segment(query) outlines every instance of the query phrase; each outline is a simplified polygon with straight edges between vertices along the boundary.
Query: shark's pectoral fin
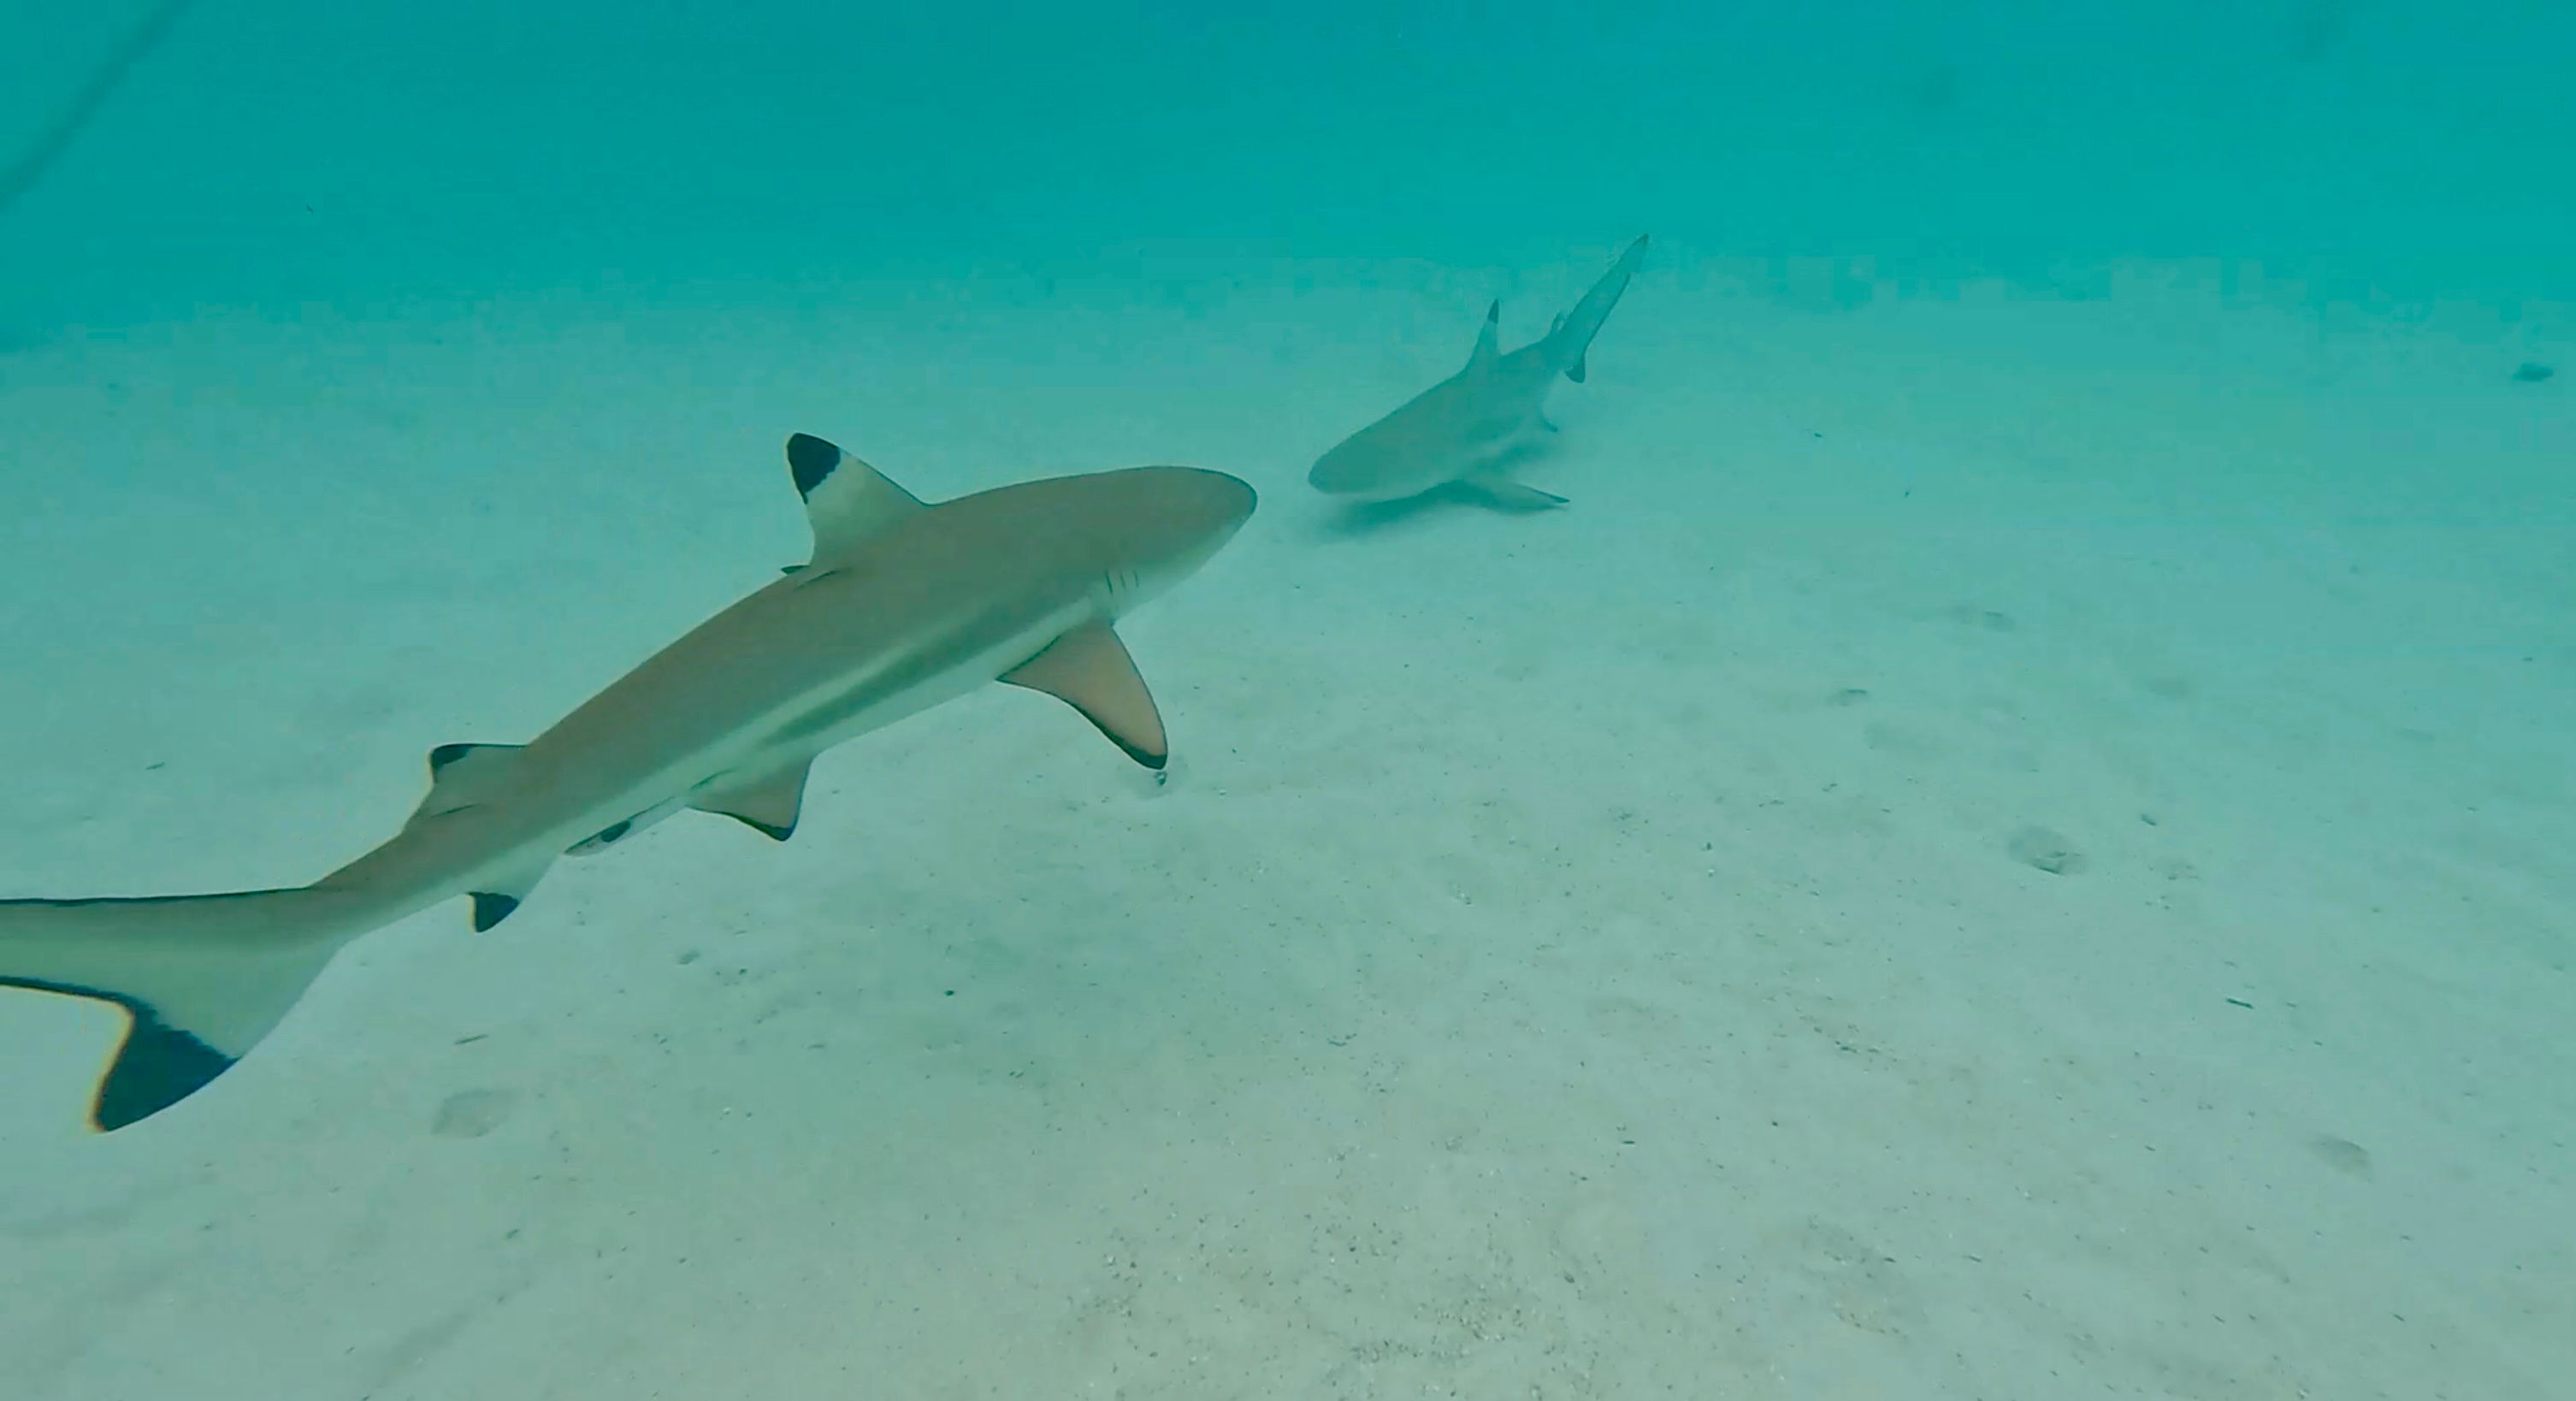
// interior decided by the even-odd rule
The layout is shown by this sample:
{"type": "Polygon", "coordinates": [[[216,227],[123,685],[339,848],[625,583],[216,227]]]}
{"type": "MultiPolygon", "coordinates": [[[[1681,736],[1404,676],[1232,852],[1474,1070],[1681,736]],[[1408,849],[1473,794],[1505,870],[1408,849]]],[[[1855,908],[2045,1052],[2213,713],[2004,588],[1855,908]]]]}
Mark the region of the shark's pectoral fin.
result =
{"type": "Polygon", "coordinates": [[[1568,499],[1494,473],[1474,473],[1464,479],[1466,485],[1485,496],[1496,505],[1515,510],[1543,510],[1568,505],[1568,499]]]}
{"type": "Polygon", "coordinates": [[[1168,741],[1155,703],[1122,642],[1106,623],[1089,623],[1065,633],[1036,657],[999,677],[1002,682],[1050,694],[1072,706],[1138,763],[1159,771],[1168,761],[1168,741]]]}
{"type": "Polygon", "coordinates": [[[802,799],[810,769],[809,759],[749,782],[714,788],[692,799],[690,805],[700,811],[731,817],[779,842],[791,838],[800,820],[802,799]]]}
{"type": "Polygon", "coordinates": [[[807,507],[818,559],[845,553],[892,524],[926,508],[920,500],[875,469],[826,440],[799,432],[787,440],[786,453],[793,480],[807,507]]]}
{"type": "Polygon", "coordinates": [[[1587,376],[1587,353],[1578,354],[1565,372],[1567,379],[1575,383],[1585,383],[1587,376]]]}
{"type": "Polygon", "coordinates": [[[486,881],[471,891],[471,923],[475,933],[485,932],[497,926],[520,906],[551,867],[551,858],[535,861],[486,881]]]}

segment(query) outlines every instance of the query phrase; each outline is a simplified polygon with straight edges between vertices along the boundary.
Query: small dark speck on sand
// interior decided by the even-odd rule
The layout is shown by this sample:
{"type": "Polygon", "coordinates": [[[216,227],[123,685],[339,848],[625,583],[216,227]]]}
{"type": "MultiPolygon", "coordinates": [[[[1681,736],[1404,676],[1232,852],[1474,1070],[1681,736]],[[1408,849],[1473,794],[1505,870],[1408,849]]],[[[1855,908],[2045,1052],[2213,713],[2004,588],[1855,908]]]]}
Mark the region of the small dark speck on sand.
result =
{"type": "Polygon", "coordinates": [[[2514,373],[2513,378],[2516,382],[2527,383],[2539,383],[2549,379],[2555,374],[2552,366],[2536,362],[2523,362],[2514,373]]]}

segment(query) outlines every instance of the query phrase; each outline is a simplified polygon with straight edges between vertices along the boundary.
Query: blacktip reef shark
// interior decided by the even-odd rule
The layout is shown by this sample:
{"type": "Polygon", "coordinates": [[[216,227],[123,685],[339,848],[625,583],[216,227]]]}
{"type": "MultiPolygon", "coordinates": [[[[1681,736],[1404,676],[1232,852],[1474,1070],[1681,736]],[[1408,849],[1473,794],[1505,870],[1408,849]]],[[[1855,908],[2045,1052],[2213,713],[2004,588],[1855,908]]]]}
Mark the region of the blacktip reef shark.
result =
{"type": "Polygon", "coordinates": [[[1527,509],[1564,505],[1566,499],[1507,478],[1503,465],[1542,431],[1555,431],[1543,414],[1546,397],[1559,373],[1577,384],[1586,380],[1588,347],[1640,264],[1649,239],[1640,235],[1567,314],[1557,317],[1547,336],[1508,354],[1499,351],[1499,300],[1492,302],[1466,366],[1328,450],[1310,469],[1309,484],[1324,493],[1364,503],[1404,499],[1455,482],[1463,482],[1502,506],[1527,509]]]}
{"type": "Polygon", "coordinates": [[[121,1006],[130,1023],[94,1094],[90,1124],[109,1132],[162,1111],[218,1078],[281,1021],[338,950],[356,937],[459,895],[471,896],[473,928],[489,930],[519,906],[559,855],[602,851],[682,808],[727,815],[783,842],[797,826],[810,762],[825,749],[998,680],[1062,698],[1139,763],[1160,772],[1169,750],[1157,708],[1112,624],[1202,565],[1240,530],[1257,505],[1253,488],[1224,472],[1162,465],[1026,482],[928,505],[833,443],[799,433],[787,442],[787,462],[812,524],[812,557],[688,632],[524,745],[453,743],[431,750],[429,793],[395,837],[304,888],[160,897],[0,901],[0,983],[121,1006]]]}

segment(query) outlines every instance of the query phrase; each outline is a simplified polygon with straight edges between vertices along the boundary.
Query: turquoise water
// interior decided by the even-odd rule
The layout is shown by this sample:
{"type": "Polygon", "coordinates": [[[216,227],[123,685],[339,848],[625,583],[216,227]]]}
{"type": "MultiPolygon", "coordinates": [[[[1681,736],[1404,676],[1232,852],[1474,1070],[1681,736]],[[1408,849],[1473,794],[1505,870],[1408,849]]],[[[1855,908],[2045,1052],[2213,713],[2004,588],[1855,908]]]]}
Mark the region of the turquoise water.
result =
{"type": "MultiPolygon", "coordinates": [[[[1117,630],[1170,733],[1159,779],[1050,696],[989,684],[821,756],[789,842],[690,813],[546,872],[504,924],[477,935],[454,897],[350,942],[252,1050],[201,1090],[109,1135],[81,1124],[125,1017],[106,1002],[0,987],[0,1374],[8,1397],[1391,1396],[2544,1396],[2576,1363],[2570,952],[2576,753],[2576,207],[2563,115],[2576,38],[2547,8],[2371,5],[1628,7],[359,6],[121,2],[0,8],[0,649],[0,899],[159,895],[303,885],[401,830],[435,745],[524,741],[816,546],[782,442],[818,433],[932,504],[1034,479],[1161,462],[1224,470],[1260,493],[1249,524],[1117,630]],[[1471,487],[1351,509],[1306,484],[1325,449],[1463,366],[1495,301],[1505,352],[1539,339],[1641,232],[1651,249],[1515,477],[1568,504],[1508,512],[1471,487]]],[[[60,985],[95,960],[52,934],[0,909],[0,977],[60,985]]],[[[959,572],[970,583],[1090,526],[1068,511],[959,572]]],[[[749,678],[812,630],[725,654],[749,678]]],[[[189,998],[151,958],[114,975],[189,998]]]]}

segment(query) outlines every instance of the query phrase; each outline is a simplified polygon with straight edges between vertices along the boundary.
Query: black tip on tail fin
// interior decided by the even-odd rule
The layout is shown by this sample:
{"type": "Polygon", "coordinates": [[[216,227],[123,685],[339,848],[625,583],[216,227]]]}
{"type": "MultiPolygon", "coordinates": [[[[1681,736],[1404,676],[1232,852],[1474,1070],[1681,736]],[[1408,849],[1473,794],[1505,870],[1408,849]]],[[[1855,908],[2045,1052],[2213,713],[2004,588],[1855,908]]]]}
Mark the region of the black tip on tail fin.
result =
{"type": "Polygon", "coordinates": [[[73,984],[0,976],[0,985],[109,1003],[125,1012],[128,1028],[96,1091],[88,1120],[99,1132],[113,1132],[159,1112],[199,1091],[236,1064],[236,1059],[217,1050],[190,1033],[168,1024],[154,1007],[140,999],[106,989],[73,984]]]}
{"type": "Polygon", "coordinates": [[[93,1128],[110,1133],[166,1110],[220,1078],[276,1026],[330,961],[349,911],[330,893],[303,888],[200,896],[0,901],[0,984],[113,1005],[126,1015],[125,1033],[97,1082],[89,1117],[93,1128]]]}
{"type": "Polygon", "coordinates": [[[149,1007],[135,1002],[122,1002],[131,1020],[131,1027],[97,1093],[90,1118],[100,1132],[112,1132],[157,1113],[204,1088],[238,1062],[190,1034],[166,1023],[149,1007]]]}

